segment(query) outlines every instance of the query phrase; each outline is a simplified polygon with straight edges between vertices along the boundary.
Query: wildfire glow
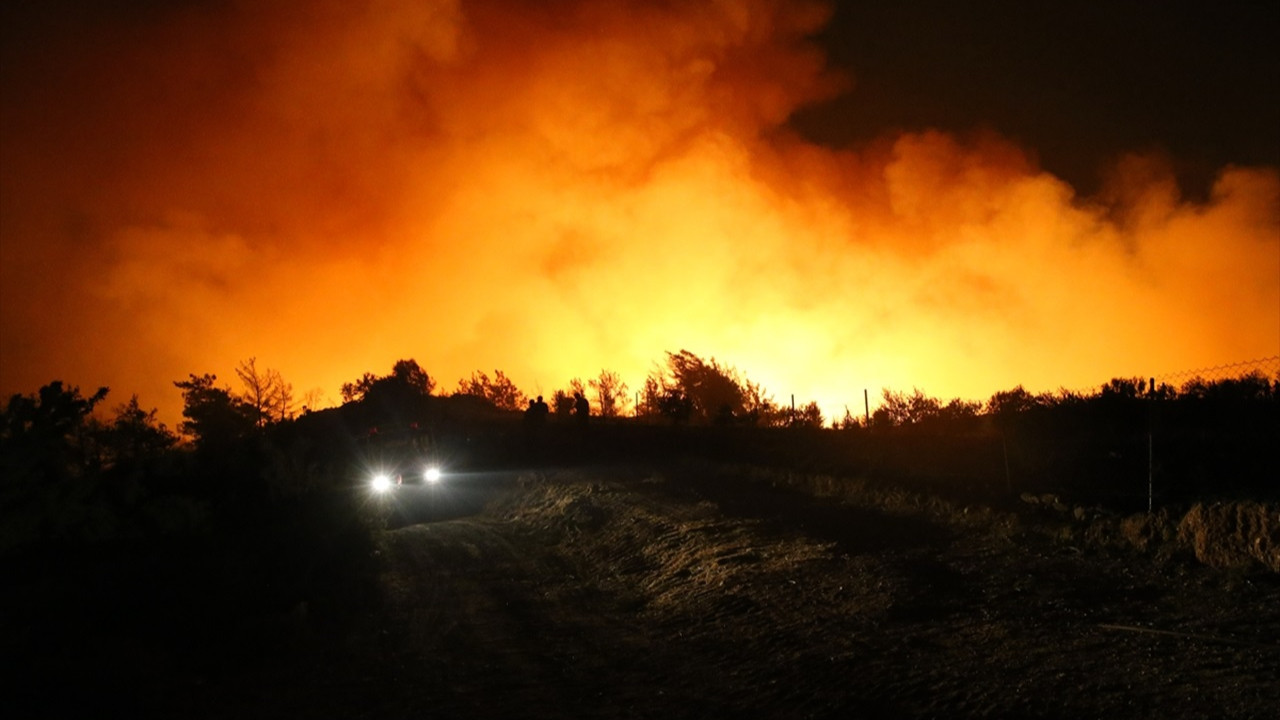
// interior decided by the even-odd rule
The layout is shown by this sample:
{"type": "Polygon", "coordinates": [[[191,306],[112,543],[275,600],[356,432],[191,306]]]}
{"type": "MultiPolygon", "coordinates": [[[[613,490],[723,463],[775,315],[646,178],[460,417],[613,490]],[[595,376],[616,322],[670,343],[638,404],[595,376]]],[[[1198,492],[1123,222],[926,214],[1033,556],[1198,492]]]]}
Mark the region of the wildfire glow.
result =
{"type": "Polygon", "coordinates": [[[340,384],[413,356],[447,389],[474,370],[500,368],[529,394],[544,393],[610,368],[636,388],[665,351],[684,349],[732,364],[784,401],[817,399],[829,416],[860,406],[864,389],[920,387],[935,396],[980,399],[1020,383],[1033,390],[1091,386],[1116,375],[1142,375],[1280,353],[1280,176],[1274,168],[1223,168],[1207,203],[1184,201],[1161,159],[1136,155],[1117,163],[1107,193],[1082,199],[1010,141],[991,134],[902,133],[844,151],[812,145],[785,128],[790,112],[843,88],[807,39],[827,18],[824,5],[762,0],[691,3],[547,3],[380,0],[363,4],[246,3],[219,15],[199,6],[82,37],[72,32],[58,48],[62,81],[6,75],[2,176],[3,242],[0,389],[26,393],[56,377],[88,387],[104,384],[173,415],[180,399],[171,381],[206,371],[232,381],[235,362],[253,356],[282,372],[299,394],[319,387],[334,401],[340,384]]]}

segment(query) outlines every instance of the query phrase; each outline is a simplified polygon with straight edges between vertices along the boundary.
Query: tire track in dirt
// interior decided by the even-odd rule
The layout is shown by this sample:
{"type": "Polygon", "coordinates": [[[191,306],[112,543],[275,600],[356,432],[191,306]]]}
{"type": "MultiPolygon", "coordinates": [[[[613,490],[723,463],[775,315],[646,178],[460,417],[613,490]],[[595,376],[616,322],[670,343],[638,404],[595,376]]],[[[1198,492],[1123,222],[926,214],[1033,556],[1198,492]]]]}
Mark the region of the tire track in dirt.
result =
{"type": "MultiPolygon", "coordinates": [[[[661,673],[654,673],[649,636],[620,614],[570,564],[519,528],[482,518],[403,528],[390,534],[387,549],[392,589],[388,601],[394,632],[400,633],[399,673],[407,679],[430,678],[410,704],[443,717],[593,718],[630,716],[648,703],[649,688],[663,686],[661,673]]],[[[672,694],[662,702],[686,711],[700,708],[699,713],[710,711],[696,695],[682,698],[672,694]]]]}

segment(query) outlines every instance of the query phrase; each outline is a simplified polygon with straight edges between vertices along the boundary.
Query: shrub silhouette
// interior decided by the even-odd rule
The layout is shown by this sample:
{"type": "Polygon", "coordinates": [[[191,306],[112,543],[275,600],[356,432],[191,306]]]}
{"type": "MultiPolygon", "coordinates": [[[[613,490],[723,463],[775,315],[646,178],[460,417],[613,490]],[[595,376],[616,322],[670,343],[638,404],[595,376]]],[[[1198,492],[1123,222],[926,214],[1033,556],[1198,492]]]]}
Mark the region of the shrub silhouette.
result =
{"type": "Polygon", "coordinates": [[[666,367],[653,370],[646,379],[642,391],[642,403],[637,414],[664,417],[674,421],[701,425],[718,424],[744,424],[774,426],[785,424],[787,420],[761,386],[746,379],[736,368],[718,363],[713,357],[707,361],[685,349],[677,353],[667,352],[666,367]]]}
{"type": "Polygon", "coordinates": [[[229,450],[240,440],[252,433],[257,426],[257,410],[233,394],[230,389],[215,387],[216,375],[206,373],[199,376],[191,373],[187,381],[175,381],[174,385],[182,391],[184,402],[182,432],[193,438],[197,449],[214,452],[229,450]]]}
{"type": "Polygon", "coordinates": [[[521,410],[527,403],[527,398],[501,370],[496,370],[493,379],[483,372],[476,371],[468,378],[460,379],[455,395],[468,395],[485,399],[499,409],[513,411],[521,410]]]}

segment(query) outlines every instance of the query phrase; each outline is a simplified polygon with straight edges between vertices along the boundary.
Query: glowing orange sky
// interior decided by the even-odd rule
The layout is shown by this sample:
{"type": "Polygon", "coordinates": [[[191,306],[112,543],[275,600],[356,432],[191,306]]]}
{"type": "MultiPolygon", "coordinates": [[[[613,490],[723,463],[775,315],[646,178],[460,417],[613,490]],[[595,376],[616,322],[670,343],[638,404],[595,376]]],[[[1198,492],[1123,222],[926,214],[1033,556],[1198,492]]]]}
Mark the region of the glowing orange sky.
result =
{"type": "Polygon", "coordinates": [[[1036,165],[1032,153],[993,133],[901,132],[838,151],[805,141],[784,125],[796,108],[850,88],[807,38],[827,21],[825,6],[755,0],[708,3],[378,2],[367,5],[255,3],[215,15],[203,8],[68,35],[44,52],[58,72],[6,76],[0,239],[0,391],[29,393],[54,378],[87,388],[110,385],[112,405],[135,393],[174,423],[180,396],[171,381],[211,371],[230,384],[236,362],[250,357],[281,371],[299,395],[316,388],[335,401],[341,383],[415,357],[446,391],[474,370],[501,369],[528,393],[547,393],[610,368],[636,388],[667,350],[684,349],[734,365],[783,401],[817,399],[830,417],[861,408],[863,390],[921,388],[933,396],[981,399],[1020,383],[1033,390],[1092,387],[1114,376],[1148,375],[1280,353],[1280,176],[1275,168],[1223,167],[1206,203],[1183,200],[1165,158],[1135,154],[1117,161],[1104,194],[1087,198],[1036,165]]]}

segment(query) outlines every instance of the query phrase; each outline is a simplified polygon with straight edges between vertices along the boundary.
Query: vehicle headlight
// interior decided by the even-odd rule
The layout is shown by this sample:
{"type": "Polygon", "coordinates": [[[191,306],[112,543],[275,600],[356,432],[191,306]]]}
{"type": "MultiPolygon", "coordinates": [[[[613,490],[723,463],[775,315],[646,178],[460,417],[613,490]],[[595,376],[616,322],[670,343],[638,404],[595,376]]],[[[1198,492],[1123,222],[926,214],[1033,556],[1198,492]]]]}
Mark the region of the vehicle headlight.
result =
{"type": "Polygon", "coordinates": [[[381,493],[389,491],[393,485],[392,481],[389,475],[385,474],[377,474],[372,479],[371,486],[375,492],[381,493]]]}
{"type": "Polygon", "coordinates": [[[430,466],[425,469],[423,475],[424,481],[429,484],[439,483],[442,478],[442,474],[439,468],[434,466],[430,466]]]}

